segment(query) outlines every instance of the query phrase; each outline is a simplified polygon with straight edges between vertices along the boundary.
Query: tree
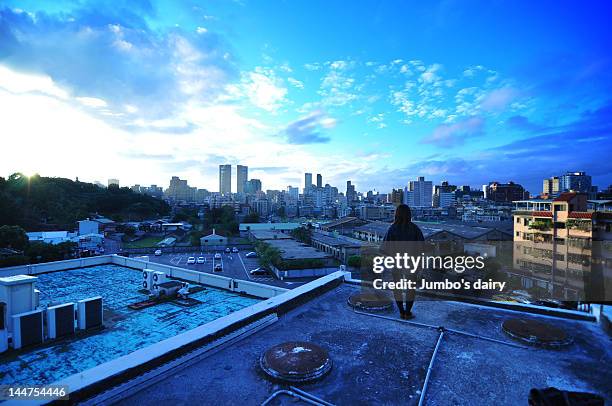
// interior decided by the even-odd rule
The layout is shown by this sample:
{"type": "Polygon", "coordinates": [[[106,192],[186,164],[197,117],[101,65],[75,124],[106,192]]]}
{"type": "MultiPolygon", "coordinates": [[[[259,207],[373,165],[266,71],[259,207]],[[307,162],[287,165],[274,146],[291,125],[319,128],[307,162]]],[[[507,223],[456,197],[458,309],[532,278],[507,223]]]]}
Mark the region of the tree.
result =
{"type": "Polygon", "coordinates": [[[296,228],[291,231],[291,235],[297,240],[305,244],[311,245],[311,241],[312,229],[304,227],[299,227],[297,228],[296,228]]]}
{"type": "Polygon", "coordinates": [[[24,229],[19,226],[8,226],[0,226],[0,247],[5,248],[11,248],[15,250],[22,251],[28,246],[29,240],[26,233],[24,229]]]}
{"type": "Polygon", "coordinates": [[[252,212],[250,213],[244,217],[243,222],[246,223],[258,223],[260,222],[260,218],[259,214],[255,212],[252,212]]]}

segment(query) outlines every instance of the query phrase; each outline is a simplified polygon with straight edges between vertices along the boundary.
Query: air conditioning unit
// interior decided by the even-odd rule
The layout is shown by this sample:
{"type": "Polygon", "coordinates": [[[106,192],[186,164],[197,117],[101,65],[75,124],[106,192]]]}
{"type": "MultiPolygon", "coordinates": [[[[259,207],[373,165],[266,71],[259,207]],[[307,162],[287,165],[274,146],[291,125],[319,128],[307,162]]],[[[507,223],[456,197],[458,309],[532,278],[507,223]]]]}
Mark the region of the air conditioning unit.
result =
{"type": "Polygon", "coordinates": [[[165,282],[166,282],[166,276],[164,272],[158,271],[156,271],[152,273],[152,291],[156,291],[157,290],[159,285],[165,282]]]}
{"type": "Polygon", "coordinates": [[[143,270],[143,277],[142,288],[151,291],[153,291],[153,274],[155,271],[150,270],[146,269],[148,270],[143,270]]]}
{"type": "Polygon", "coordinates": [[[50,339],[55,339],[74,334],[75,330],[75,303],[66,303],[60,305],[49,307],[47,309],[46,317],[47,321],[48,337],[50,339]]]}
{"type": "Polygon", "coordinates": [[[169,280],[158,285],[156,291],[159,297],[172,297],[176,296],[177,292],[184,286],[184,283],[179,281],[173,280],[169,280]]]}
{"type": "Polygon", "coordinates": [[[100,327],[103,325],[103,306],[102,297],[99,296],[81,300],[77,302],[77,313],[78,329],[85,330],[100,327]]]}
{"type": "Polygon", "coordinates": [[[12,338],[13,348],[16,349],[42,343],[44,341],[43,326],[43,314],[42,310],[35,310],[33,311],[17,314],[12,316],[13,328],[13,334],[12,338]]]}

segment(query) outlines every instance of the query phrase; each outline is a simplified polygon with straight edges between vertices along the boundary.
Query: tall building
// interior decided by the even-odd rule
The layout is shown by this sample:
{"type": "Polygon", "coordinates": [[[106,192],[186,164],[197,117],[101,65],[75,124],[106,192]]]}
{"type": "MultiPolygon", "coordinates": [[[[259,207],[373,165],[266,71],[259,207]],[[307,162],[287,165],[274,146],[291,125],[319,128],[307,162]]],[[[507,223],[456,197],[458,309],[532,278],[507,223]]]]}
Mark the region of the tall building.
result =
{"type": "Polygon", "coordinates": [[[287,186],[287,190],[286,190],[290,201],[294,203],[298,201],[299,197],[299,188],[297,187],[287,186]]]}
{"type": "Polygon", "coordinates": [[[237,187],[236,189],[237,193],[244,193],[245,182],[248,180],[248,166],[238,165],[237,166],[237,187]]]}
{"type": "Polygon", "coordinates": [[[255,194],[260,191],[262,190],[262,185],[261,180],[257,179],[251,179],[246,182],[245,183],[244,193],[249,194],[255,194]]]}
{"type": "Polygon", "coordinates": [[[510,203],[514,201],[522,200],[529,197],[529,195],[520,184],[517,184],[511,181],[507,183],[501,183],[494,181],[495,182],[490,182],[487,188],[487,199],[495,202],[502,203],[510,203]]]}
{"type": "Polygon", "coordinates": [[[169,187],[165,192],[166,197],[173,200],[178,201],[184,201],[189,202],[194,200],[196,188],[193,188],[188,185],[187,180],[181,180],[178,176],[173,176],[170,181],[169,187]]]}
{"type": "Polygon", "coordinates": [[[404,203],[411,207],[432,207],[433,202],[432,195],[432,181],[425,181],[424,177],[418,177],[417,181],[410,181],[408,186],[404,190],[404,203]]]}
{"type": "Polygon", "coordinates": [[[560,177],[561,191],[570,191],[582,193],[591,193],[592,180],[590,175],[588,175],[584,172],[568,172],[560,177]]]}
{"type": "Polygon", "coordinates": [[[543,180],[543,189],[542,191],[543,195],[554,196],[558,196],[561,191],[560,177],[555,176],[550,178],[546,179],[543,180]]]}
{"type": "Polygon", "coordinates": [[[312,186],[312,173],[305,173],[305,177],[304,192],[305,194],[309,192],[312,186]]]}
{"type": "Polygon", "coordinates": [[[223,165],[219,165],[219,192],[222,194],[231,194],[231,165],[227,164],[223,165]]]}
{"type": "Polygon", "coordinates": [[[118,187],[119,187],[119,181],[118,179],[114,179],[110,178],[112,179],[108,179],[108,186],[111,187],[109,186],[114,185],[118,187]]]}
{"type": "Polygon", "coordinates": [[[433,205],[435,207],[446,208],[452,206],[455,200],[455,192],[457,188],[455,185],[449,185],[448,181],[444,181],[440,183],[442,184],[434,186],[433,205]]]}
{"type": "Polygon", "coordinates": [[[317,182],[317,188],[322,188],[322,176],[321,174],[317,174],[316,176],[317,182]]]}
{"type": "Polygon", "coordinates": [[[390,192],[390,197],[389,202],[396,206],[396,207],[403,203],[403,191],[400,187],[400,189],[393,189],[391,193],[390,192]]]}
{"type": "Polygon", "coordinates": [[[349,205],[354,201],[356,200],[356,194],[355,187],[356,186],[352,185],[351,180],[347,181],[346,196],[347,202],[349,205]]]}

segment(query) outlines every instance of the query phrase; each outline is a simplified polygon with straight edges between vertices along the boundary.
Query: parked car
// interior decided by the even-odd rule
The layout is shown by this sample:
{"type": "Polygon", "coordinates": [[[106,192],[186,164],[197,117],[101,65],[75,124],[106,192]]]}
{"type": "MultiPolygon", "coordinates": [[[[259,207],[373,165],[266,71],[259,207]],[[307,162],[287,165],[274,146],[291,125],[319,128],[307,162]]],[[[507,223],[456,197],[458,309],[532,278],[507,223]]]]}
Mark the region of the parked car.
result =
{"type": "Polygon", "coordinates": [[[247,258],[257,258],[257,256],[258,256],[256,252],[249,252],[244,256],[247,258]]]}
{"type": "Polygon", "coordinates": [[[237,253],[240,251],[235,247],[233,247],[231,251],[233,253],[237,253]]]}
{"type": "Polygon", "coordinates": [[[205,262],[205,258],[202,256],[201,256],[197,258],[197,264],[204,264],[205,262]]]}
{"type": "Polygon", "coordinates": [[[254,269],[249,272],[251,276],[260,275],[267,275],[268,273],[268,271],[266,269],[259,267],[255,269],[254,269]]]}
{"type": "Polygon", "coordinates": [[[161,256],[162,254],[162,250],[158,249],[154,252],[155,257],[156,256],[161,256]]]}
{"type": "Polygon", "coordinates": [[[223,269],[221,264],[216,264],[214,268],[214,271],[217,272],[221,272],[223,269]]]}
{"type": "Polygon", "coordinates": [[[228,246],[225,250],[225,253],[230,253],[231,251],[229,247],[228,246]]]}
{"type": "Polygon", "coordinates": [[[190,257],[187,259],[187,263],[188,265],[191,264],[195,264],[196,262],[196,258],[194,257],[190,257]]]}
{"type": "Polygon", "coordinates": [[[216,260],[220,260],[222,257],[220,253],[216,253],[214,256],[214,257],[216,260]]]}

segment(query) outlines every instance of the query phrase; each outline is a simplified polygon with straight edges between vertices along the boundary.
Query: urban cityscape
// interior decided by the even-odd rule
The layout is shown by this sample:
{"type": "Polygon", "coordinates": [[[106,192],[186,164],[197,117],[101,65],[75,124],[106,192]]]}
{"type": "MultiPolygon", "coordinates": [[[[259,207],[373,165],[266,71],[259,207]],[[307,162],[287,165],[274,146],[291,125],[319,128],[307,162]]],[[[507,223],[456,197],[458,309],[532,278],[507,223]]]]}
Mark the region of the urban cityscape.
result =
{"type": "Polygon", "coordinates": [[[0,404],[135,405],[167,404],[266,405],[602,405],[612,403],[612,103],[610,6],[603,3],[570,4],[517,2],[286,2],[241,0],[228,2],[147,0],[122,4],[95,0],[53,2],[8,0],[0,6],[0,400],[0,404]]]}

